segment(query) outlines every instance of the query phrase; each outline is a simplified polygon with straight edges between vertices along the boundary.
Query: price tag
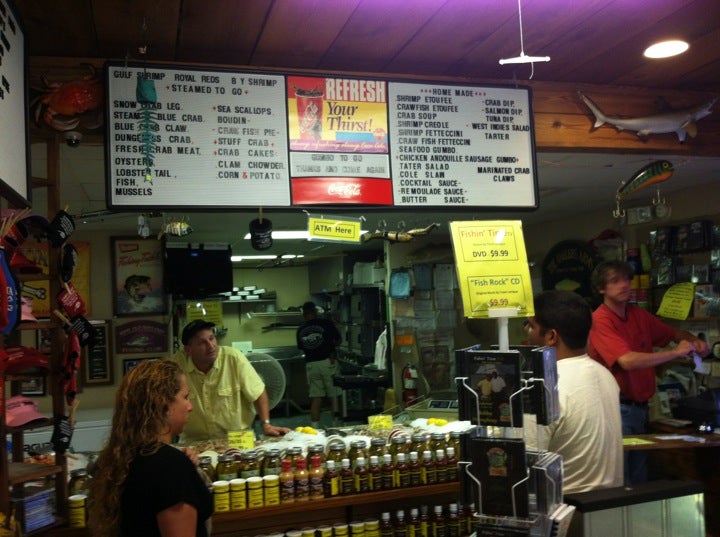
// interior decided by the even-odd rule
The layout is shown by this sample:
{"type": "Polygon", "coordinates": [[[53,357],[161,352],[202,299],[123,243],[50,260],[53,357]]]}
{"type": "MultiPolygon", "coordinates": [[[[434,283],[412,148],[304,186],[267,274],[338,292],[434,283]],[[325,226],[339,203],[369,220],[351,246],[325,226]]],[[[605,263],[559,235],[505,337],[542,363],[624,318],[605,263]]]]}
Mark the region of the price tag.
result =
{"type": "Polygon", "coordinates": [[[393,425],[391,415],[372,415],[368,417],[368,424],[370,430],[379,430],[392,429],[393,425]]]}
{"type": "Polygon", "coordinates": [[[228,434],[228,447],[236,447],[240,449],[253,449],[255,446],[255,433],[251,430],[243,430],[239,431],[230,431],[228,434]]]}
{"type": "Polygon", "coordinates": [[[529,316],[533,314],[533,299],[531,282],[520,221],[473,221],[469,222],[450,222],[459,283],[466,317],[475,318],[489,318],[493,309],[512,309],[516,316],[529,316]]]}

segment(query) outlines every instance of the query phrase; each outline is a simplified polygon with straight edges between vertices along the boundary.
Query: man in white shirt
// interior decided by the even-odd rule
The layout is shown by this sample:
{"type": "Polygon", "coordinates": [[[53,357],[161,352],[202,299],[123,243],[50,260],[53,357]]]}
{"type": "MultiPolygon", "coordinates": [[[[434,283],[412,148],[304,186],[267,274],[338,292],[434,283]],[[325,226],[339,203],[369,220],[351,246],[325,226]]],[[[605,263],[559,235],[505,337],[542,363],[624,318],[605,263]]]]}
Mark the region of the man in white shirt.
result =
{"type": "Polygon", "coordinates": [[[623,486],[623,447],[618,385],[611,373],[602,365],[587,355],[587,339],[592,323],[592,310],[585,300],[573,291],[545,291],[534,298],[535,313],[526,326],[529,342],[534,345],[555,347],[558,361],[558,387],[560,406],[560,418],[548,426],[537,426],[535,416],[525,415],[526,442],[529,448],[546,450],[560,454],[563,459],[563,492],[567,494],[623,486]]]}

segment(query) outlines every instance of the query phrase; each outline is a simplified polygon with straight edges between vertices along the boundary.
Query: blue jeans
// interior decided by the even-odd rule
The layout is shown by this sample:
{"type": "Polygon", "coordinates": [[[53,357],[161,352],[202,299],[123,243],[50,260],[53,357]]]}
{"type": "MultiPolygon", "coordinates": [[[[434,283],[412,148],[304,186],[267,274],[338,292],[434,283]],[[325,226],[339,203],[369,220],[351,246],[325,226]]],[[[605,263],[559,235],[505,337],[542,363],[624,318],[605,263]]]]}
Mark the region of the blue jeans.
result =
{"type": "MultiPolygon", "coordinates": [[[[647,434],[649,419],[649,409],[647,405],[628,404],[621,402],[620,405],[622,424],[622,435],[647,434]]],[[[647,481],[647,453],[644,449],[635,451],[626,451],[624,454],[624,485],[629,485],[641,483],[647,481]]]]}

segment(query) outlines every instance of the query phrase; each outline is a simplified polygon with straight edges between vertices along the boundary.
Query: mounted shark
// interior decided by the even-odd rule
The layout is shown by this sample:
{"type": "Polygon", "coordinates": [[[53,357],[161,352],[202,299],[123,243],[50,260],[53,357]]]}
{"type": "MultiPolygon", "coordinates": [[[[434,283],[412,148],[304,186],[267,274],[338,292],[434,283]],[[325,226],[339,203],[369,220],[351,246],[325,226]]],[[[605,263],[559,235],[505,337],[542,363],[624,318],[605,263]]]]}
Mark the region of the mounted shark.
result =
{"type": "Polygon", "coordinates": [[[579,95],[595,116],[595,122],[593,128],[597,128],[606,123],[614,126],[619,130],[626,130],[635,131],[639,137],[645,139],[651,133],[676,133],[680,142],[683,143],[688,134],[692,137],[696,136],[697,130],[696,122],[710,114],[714,105],[718,100],[717,96],[706,103],[689,108],[669,111],[648,116],[625,118],[605,115],[599,107],[588,97],[578,91],[579,95]]]}

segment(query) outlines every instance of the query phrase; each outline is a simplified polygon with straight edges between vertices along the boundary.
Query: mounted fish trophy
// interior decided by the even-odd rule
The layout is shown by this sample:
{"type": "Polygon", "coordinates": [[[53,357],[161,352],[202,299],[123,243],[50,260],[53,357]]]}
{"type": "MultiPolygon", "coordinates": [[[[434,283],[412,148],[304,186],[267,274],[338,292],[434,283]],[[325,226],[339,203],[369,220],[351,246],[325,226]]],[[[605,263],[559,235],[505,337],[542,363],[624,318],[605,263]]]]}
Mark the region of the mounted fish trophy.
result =
{"type": "MultiPolygon", "coordinates": [[[[671,177],[674,171],[674,167],[669,161],[663,160],[658,160],[651,163],[638,170],[631,178],[621,183],[616,192],[616,207],[613,211],[613,217],[620,219],[625,217],[626,211],[621,208],[620,202],[628,196],[648,186],[665,181],[671,177]]],[[[670,213],[670,206],[661,195],[658,186],[655,197],[652,200],[656,218],[666,218],[670,213]]]]}

